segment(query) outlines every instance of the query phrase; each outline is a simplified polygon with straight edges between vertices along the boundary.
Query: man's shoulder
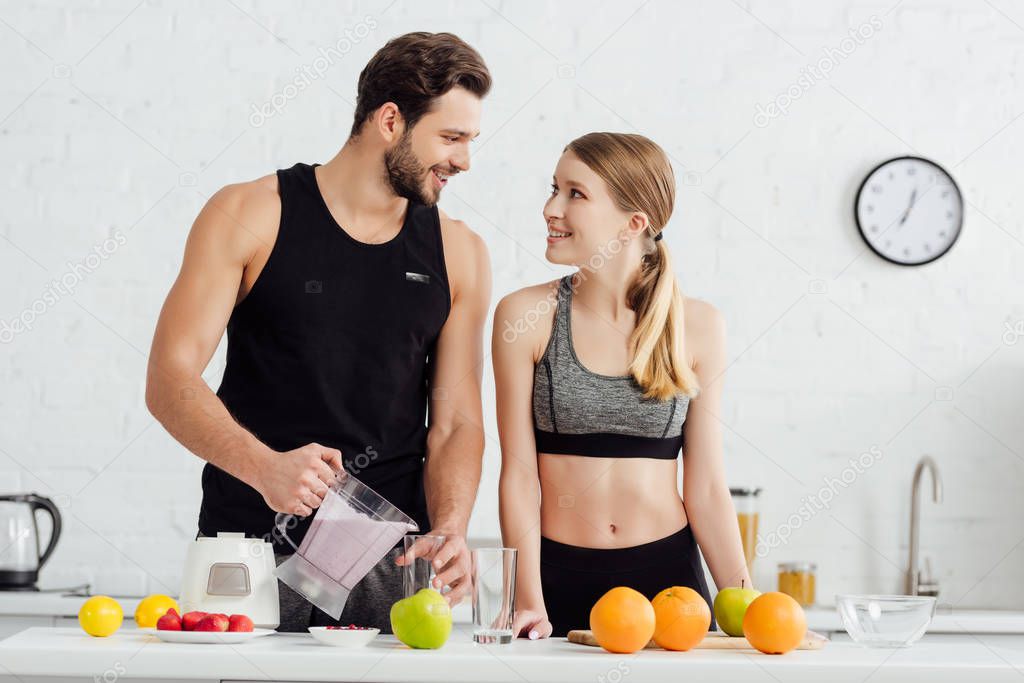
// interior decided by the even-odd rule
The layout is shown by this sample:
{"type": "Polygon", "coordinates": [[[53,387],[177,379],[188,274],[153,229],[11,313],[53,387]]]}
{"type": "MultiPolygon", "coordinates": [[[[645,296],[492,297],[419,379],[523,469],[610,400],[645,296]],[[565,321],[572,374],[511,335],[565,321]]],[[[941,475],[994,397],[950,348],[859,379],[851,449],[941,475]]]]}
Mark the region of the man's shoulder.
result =
{"type": "Polygon", "coordinates": [[[451,244],[453,248],[468,252],[477,252],[482,251],[486,253],[486,243],[480,235],[469,227],[466,222],[449,216],[442,210],[438,208],[439,219],[443,241],[447,244],[451,244]]]}
{"type": "Polygon", "coordinates": [[[270,174],[256,179],[226,185],[216,192],[210,199],[211,203],[225,210],[230,210],[236,214],[263,214],[269,209],[275,209],[280,210],[280,199],[276,174],[270,174]]]}
{"type": "Polygon", "coordinates": [[[223,187],[209,198],[197,223],[204,232],[225,244],[238,244],[248,252],[260,251],[275,242],[281,214],[281,203],[278,192],[276,175],[271,174],[257,179],[230,184],[223,187]]]}
{"type": "Polygon", "coordinates": [[[484,239],[463,221],[450,217],[443,211],[438,209],[446,266],[453,286],[478,287],[485,284],[489,286],[490,272],[490,264],[489,253],[484,239]]]}

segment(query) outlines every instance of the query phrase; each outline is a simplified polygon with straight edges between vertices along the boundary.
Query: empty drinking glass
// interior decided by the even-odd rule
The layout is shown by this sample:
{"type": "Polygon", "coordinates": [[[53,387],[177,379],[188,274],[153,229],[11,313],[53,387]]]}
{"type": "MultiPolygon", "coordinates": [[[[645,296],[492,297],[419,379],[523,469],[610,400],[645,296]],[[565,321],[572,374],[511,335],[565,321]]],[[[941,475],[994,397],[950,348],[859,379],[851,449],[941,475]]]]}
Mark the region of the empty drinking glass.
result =
{"type": "Polygon", "coordinates": [[[513,548],[479,548],[472,551],[472,597],[474,642],[486,644],[501,644],[510,643],[514,637],[512,626],[515,604],[517,550],[513,548]]]}

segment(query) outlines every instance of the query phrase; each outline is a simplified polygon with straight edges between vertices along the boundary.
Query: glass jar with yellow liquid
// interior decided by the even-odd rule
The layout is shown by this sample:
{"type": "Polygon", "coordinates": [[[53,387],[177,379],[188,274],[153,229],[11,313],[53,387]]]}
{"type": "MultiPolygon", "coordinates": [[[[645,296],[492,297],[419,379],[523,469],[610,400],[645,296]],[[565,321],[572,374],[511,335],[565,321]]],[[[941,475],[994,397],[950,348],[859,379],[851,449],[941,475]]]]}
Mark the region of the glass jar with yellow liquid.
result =
{"type": "Polygon", "coordinates": [[[759,516],[758,498],[763,488],[750,488],[738,487],[729,489],[737,515],[743,549],[748,571],[752,573],[752,567],[756,551],[759,516]]]}
{"type": "Polygon", "coordinates": [[[811,606],[815,603],[816,564],[812,562],[787,562],[778,564],[778,590],[791,596],[803,607],[811,606]]]}

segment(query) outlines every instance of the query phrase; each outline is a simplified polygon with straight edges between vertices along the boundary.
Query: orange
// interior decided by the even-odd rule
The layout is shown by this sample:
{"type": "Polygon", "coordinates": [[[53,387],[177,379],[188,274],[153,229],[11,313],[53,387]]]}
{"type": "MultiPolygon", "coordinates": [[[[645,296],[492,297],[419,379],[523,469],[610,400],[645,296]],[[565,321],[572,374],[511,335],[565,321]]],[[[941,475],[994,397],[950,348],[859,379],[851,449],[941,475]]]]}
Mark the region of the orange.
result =
{"type": "Polygon", "coordinates": [[[611,589],[596,602],[590,613],[590,628],[596,640],[605,650],[615,653],[633,653],[645,647],[654,634],[656,621],[654,608],[649,600],[641,593],[629,587],[620,586],[611,589]]]}
{"type": "Polygon", "coordinates": [[[654,638],[657,645],[668,650],[686,651],[700,643],[708,632],[711,621],[711,611],[706,601],[698,592],[689,587],[673,586],[658,593],[652,601],[656,619],[654,638]]]}
{"type": "Polygon", "coordinates": [[[806,633],[806,618],[802,608],[795,599],[781,592],[767,592],[757,597],[748,606],[743,619],[743,634],[752,646],[765,654],[782,654],[794,649],[803,639],[806,633]]]}

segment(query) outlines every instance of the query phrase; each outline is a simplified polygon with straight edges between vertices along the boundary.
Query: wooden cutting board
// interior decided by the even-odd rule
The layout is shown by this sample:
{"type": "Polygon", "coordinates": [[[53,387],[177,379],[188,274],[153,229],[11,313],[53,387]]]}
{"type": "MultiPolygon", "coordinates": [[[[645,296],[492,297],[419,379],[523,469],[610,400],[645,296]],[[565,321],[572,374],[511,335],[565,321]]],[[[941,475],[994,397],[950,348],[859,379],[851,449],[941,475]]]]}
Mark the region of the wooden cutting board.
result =
{"type": "MultiPolygon", "coordinates": [[[[695,648],[712,649],[753,649],[745,637],[730,637],[719,631],[709,633],[695,648]]],[[[813,631],[808,630],[802,642],[797,646],[797,650],[817,650],[823,648],[828,641],[826,637],[813,631]]],[[[590,646],[599,646],[590,629],[570,630],[566,636],[569,642],[590,646]]],[[[653,640],[646,645],[647,649],[659,648],[653,640]]]]}

